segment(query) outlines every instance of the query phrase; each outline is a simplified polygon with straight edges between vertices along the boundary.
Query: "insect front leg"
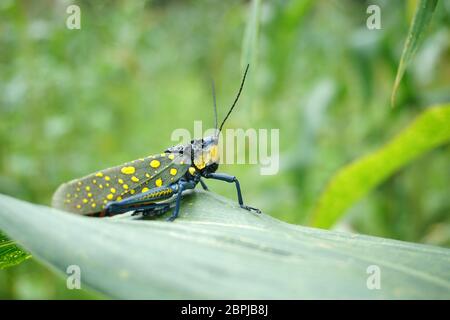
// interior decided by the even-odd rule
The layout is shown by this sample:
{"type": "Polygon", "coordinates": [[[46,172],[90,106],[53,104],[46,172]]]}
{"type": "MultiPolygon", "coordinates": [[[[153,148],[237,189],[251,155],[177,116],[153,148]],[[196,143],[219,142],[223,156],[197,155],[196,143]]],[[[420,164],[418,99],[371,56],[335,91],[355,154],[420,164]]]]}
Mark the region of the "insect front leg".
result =
{"type": "Polygon", "coordinates": [[[196,184],[194,181],[188,181],[180,180],[178,183],[177,195],[176,202],[174,210],[172,214],[168,219],[167,217],[167,221],[173,221],[177,218],[179,213],[181,200],[183,191],[188,190],[186,189],[191,189],[195,188],[196,184]]]}
{"type": "Polygon", "coordinates": [[[244,205],[243,200],[240,184],[237,178],[234,176],[222,173],[209,173],[204,176],[204,177],[208,179],[213,179],[223,181],[230,183],[235,183],[236,188],[237,192],[238,202],[241,208],[245,209],[249,211],[255,211],[256,213],[260,213],[262,212],[258,209],[250,206],[244,205]]]}

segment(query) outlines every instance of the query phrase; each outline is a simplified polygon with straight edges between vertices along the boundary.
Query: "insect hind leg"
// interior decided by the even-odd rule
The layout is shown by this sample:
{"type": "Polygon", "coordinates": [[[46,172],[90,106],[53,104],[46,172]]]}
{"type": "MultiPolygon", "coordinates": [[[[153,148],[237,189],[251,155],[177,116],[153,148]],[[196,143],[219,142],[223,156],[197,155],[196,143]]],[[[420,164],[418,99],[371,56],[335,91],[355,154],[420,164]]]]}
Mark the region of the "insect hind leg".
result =
{"type": "Polygon", "coordinates": [[[171,204],[169,203],[162,203],[160,204],[155,204],[154,207],[136,210],[133,212],[132,216],[138,215],[142,215],[144,217],[154,217],[163,215],[165,213],[171,209],[171,204]]]}

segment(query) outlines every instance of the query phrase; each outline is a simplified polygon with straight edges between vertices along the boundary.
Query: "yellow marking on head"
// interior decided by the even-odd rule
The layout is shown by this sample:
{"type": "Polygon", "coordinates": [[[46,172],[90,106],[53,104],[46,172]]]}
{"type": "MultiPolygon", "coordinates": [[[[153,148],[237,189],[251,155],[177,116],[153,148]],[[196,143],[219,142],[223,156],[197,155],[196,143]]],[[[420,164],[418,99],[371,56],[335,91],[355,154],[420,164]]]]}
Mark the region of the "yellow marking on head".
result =
{"type": "Polygon", "coordinates": [[[123,188],[126,190],[129,188],[127,184],[123,184],[123,188]]]}
{"type": "Polygon", "coordinates": [[[106,176],[104,177],[105,181],[110,181],[110,177],[108,176],[106,176]]]}
{"type": "Polygon", "coordinates": [[[112,194],[116,193],[116,189],[115,188],[112,188],[110,189],[111,193],[114,193],[112,194]]]}
{"type": "Polygon", "coordinates": [[[131,180],[134,182],[139,182],[139,179],[137,177],[133,176],[132,175],[131,180]]]}
{"type": "Polygon", "coordinates": [[[159,178],[155,181],[155,185],[158,187],[162,186],[163,182],[161,178],[159,178]]]}
{"type": "Polygon", "coordinates": [[[149,191],[149,188],[145,187],[144,187],[141,192],[143,193],[149,191]]]}
{"type": "Polygon", "coordinates": [[[113,198],[113,194],[109,194],[105,197],[109,200],[112,200],[113,198]]]}
{"type": "Polygon", "coordinates": [[[175,176],[177,173],[177,169],[175,168],[171,168],[170,171],[170,175],[175,176]]]}
{"type": "Polygon", "coordinates": [[[119,195],[116,199],[116,201],[118,201],[122,200],[122,197],[120,196],[119,195]]]}
{"type": "Polygon", "coordinates": [[[103,177],[103,173],[99,172],[94,176],[99,177],[103,177]]]}
{"type": "Polygon", "coordinates": [[[96,203],[92,203],[91,206],[93,208],[97,207],[96,206],[96,203]]]}
{"type": "Polygon", "coordinates": [[[153,168],[158,168],[160,165],[160,161],[156,160],[152,160],[150,163],[150,166],[153,168]]]}
{"type": "Polygon", "coordinates": [[[85,198],[81,201],[83,201],[83,203],[88,203],[88,199],[85,198]]]}
{"type": "Polygon", "coordinates": [[[196,171],[197,170],[193,167],[190,167],[189,169],[189,173],[192,175],[194,175],[196,171]]]}
{"type": "Polygon", "coordinates": [[[86,186],[85,189],[86,191],[90,191],[90,186],[86,186]]]}
{"type": "Polygon", "coordinates": [[[88,193],[87,195],[88,197],[92,197],[92,193],[88,193]]]}
{"type": "Polygon", "coordinates": [[[135,171],[135,167],[131,166],[126,166],[128,167],[123,167],[121,170],[122,173],[125,174],[134,174],[136,170],[135,171]]]}
{"type": "Polygon", "coordinates": [[[131,193],[133,195],[135,192],[134,188],[133,190],[132,188],[130,191],[130,195],[131,193]]]}
{"type": "Polygon", "coordinates": [[[79,204],[75,207],[78,209],[82,208],[81,207],[81,205],[79,204]]]}
{"type": "Polygon", "coordinates": [[[123,184],[124,181],[122,181],[124,180],[119,178],[118,180],[119,184],[123,184]]]}
{"type": "Polygon", "coordinates": [[[175,154],[169,154],[168,158],[171,160],[173,160],[175,156],[173,155],[175,154]]]}

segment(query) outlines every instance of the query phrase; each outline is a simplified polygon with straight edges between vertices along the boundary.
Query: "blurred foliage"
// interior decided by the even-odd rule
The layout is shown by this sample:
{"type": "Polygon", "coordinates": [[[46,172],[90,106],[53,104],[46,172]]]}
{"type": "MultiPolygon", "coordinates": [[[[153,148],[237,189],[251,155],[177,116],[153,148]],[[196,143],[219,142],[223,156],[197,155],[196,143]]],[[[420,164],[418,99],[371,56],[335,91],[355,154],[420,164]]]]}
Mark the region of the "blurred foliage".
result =
{"type": "Polygon", "coordinates": [[[438,1],[436,0],[422,0],[417,4],[417,8],[407,36],[397,72],[391,97],[391,105],[394,106],[395,102],[395,96],[405,71],[409,63],[412,61],[415,54],[431,20],[438,1]]]}
{"type": "MultiPolygon", "coordinates": [[[[204,126],[213,124],[210,77],[215,78],[219,113],[222,117],[233,100],[240,80],[244,59],[252,59],[248,82],[235,113],[226,126],[232,128],[280,128],[280,173],[273,176],[260,176],[258,167],[253,165],[223,165],[221,171],[232,173],[240,178],[246,201],[283,220],[304,225],[309,218],[314,204],[330,178],[341,167],[381,146],[404,127],[427,106],[450,101],[450,54],[449,1],[439,2],[423,41],[404,76],[397,94],[395,110],[388,107],[397,68],[411,20],[412,1],[261,1],[258,6],[246,1],[55,1],[23,1],[3,0],[0,6],[0,192],[37,203],[49,204],[53,192],[61,182],[163,150],[174,143],[169,137],[176,127],[192,130],[193,120],[205,120],[204,126]],[[66,9],[71,2],[81,6],[82,30],[70,30],[65,27],[66,9]],[[381,8],[382,30],[366,29],[366,9],[369,4],[378,4],[381,8]],[[248,26],[256,14],[258,25],[248,26]]],[[[391,238],[450,246],[450,193],[449,146],[445,145],[420,158],[393,175],[351,209],[338,228],[391,238]]],[[[67,291],[62,281],[32,259],[19,266],[0,271],[0,297],[13,298],[41,297],[50,298],[88,297],[67,291]]],[[[210,182],[211,189],[232,199],[236,191],[227,184],[210,182]]]]}
{"type": "Polygon", "coordinates": [[[324,228],[330,228],[345,212],[349,207],[388,177],[407,164],[425,153],[450,141],[450,104],[434,106],[425,111],[410,125],[380,149],[359,159],[339,170],[331,180],[317,203],[312,216],[312,226],[324,228]]]}
{"type": "Polygon", "coordinates": [[[16,245],[14,241],[7,238],[4,234],[0,233],[0,269],[10,267],[18,264],[22,262],[31,257],[31,255],[25,252],[16,245]]]}

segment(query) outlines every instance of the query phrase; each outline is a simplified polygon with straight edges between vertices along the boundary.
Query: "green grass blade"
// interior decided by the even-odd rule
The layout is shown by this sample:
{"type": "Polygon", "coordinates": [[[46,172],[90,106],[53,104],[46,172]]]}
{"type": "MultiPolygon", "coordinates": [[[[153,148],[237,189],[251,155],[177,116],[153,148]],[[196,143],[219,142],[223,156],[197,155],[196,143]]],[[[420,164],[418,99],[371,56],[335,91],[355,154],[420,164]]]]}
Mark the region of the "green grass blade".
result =
{"type": "Polygon", "coordinates": [[[355,161],[337,172],[321,195],[312,215],[312,226],[324,228],[329,228],[344,215],[347,209],[397,170],[406,165],[414,159],[428,151],[450,141],[450,104],[446,104],[429,108],[416,118],[412,123],[390,142],[378,150],[355,161]]]}
{"type": "Polygon", "coordinates": [[[15,242],[7,238],[4,234],[0,233],[0,269],[2,269],[13,266],[19,264],[24,261],[31,257],[31,256],[16,245],[15,242]]]}
{"type": "Polygon", "coordinates": [[[258,42],[259,26],[260,15],[261,7],[261,0],[252,0],[251,7],[249,17],[244,35],[243,42],[243,47],[241,55],[241,65],[243,70],[245,70],[247,64],[251,64],[255,68],[258,42]]]}
{"type": "Polygon", "coordinates": [[[0,195],[0,227],[30,251],[36,259],[43,261],[64,274],[69,265],[80,266],[82,286],[86,285],[114,298],[187,299],[304,298],[377,298],[450,298],[450,275],[448,271],[450,260],[450,250],[441,248],[378,238],[340,233],[290,225],[261,214],[251,213],[238,207],[235,202],[201,190],[183,200],[181,217],[172,223],[159,220],[139,220],[128,215],[100,219],[80,216],[37,205],[0,195]],[[367,288],[367,267],[377,265],[381,272],[381,289],[372,291],[367,288]]]}
{"type": "Polygon", "coordinates": [[[438,1],[436,0],[420,0],[417,7],[403,50],[396,76],[391,97],[391,106],[395,106],[395,98],[399,85],[407,67],[413,58],[420,44],[422,37],[430,22],[438,1]]]}

